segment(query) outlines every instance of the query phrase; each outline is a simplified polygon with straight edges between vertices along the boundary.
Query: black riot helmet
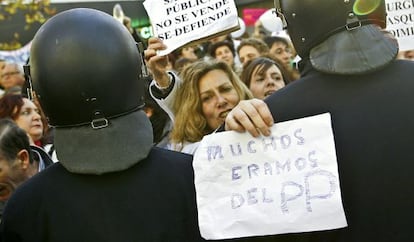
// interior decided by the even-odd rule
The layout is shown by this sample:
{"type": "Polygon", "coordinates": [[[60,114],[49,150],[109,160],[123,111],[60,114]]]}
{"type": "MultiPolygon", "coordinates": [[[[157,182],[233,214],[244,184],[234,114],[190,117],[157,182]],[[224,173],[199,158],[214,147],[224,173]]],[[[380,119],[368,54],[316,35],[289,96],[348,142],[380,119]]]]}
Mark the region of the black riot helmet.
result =
{"type": "Polygon", "coordinates": [[[134,39],[125,27],[111,16],[103,12],[91,9],[73,9],[59,14],[50,19],[39,29],[32,42],[30,62],[30,74],[33,86],[50,124],[57,127],[74,126],[89,124],[97,127],[107,125],[107,120],[128,113],[143,107],[144,86],[140,79],[142,60],[134,39]]]}
{"type": "Polygon", "coordinates": [[[275,0],[276,13],[281,17],[287,28],[289,35],[298,54],[303,58],[307,56],[312,48],[334,34],[346,30],[350,31],[361,26],[371,24],[376,24],[385,29],[386,21],[385,0],[275,0]]]}
{"type": "Polygon", "coordinates": [[[49,19],[38,31],[33,39],[31,49],[30,66],[26,66],[25,71],[29,86],[29,90],[33,89],[51,125],[55,126],[54,144],[60,163],[70,172],[85,174],[100,174],[118,171],[127,169],[146,157],[151,150],[153,139],[151,123],[142,109],[144,104],[144,84],[141,78],[143,61],[139,50],[132,36],[127,28],[110,15],[97,10],[84,8],[78,8],[62,12],[49,19]]]}

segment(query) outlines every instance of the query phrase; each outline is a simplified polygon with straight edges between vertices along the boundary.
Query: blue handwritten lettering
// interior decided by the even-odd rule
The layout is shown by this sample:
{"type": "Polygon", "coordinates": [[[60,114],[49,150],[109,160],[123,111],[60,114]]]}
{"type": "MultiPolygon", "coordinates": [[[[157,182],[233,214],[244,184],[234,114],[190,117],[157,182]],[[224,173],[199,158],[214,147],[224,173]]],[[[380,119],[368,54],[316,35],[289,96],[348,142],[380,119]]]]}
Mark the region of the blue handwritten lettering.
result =
{"type": "Polygon", "coordinates": [[[253,146],[254,143],[255,145],[255,141],[249,141],[247,145],[247,149],[249,153],[256,153],[256,149],[255,149],[251,146],[253,146]]]}
{"type": "Polygon", "coordinates": [[[259,166],[256,164],[252,164],[248,166],[248,171],[249,177],[251,180],[252,176],[252,175],[257,176],[258,176],[258,174],[259,166]]]}
{"type": "Polygon", "coordinates": [[[208,161],[211,161],[212,159],[216,159],[217,155],[218,157],[218,158],[222,159],[224,158],[222,152],[222,147],[217,145],[218,146],[208,146],[207,149],[207,153],[208,161]]]}
{"type": "Polygon", "coordinates": [[[276,143],[273,136],[271,136],[269,137],[263,138],[262,141],[264,149],[265,153],[266,152],[269,146],[274,150],[276,150],[276,143]]]}
{"type": "Polygon", "coordinates": [[[289,135],[283,135],[283,137],[282,135],[280,139],[282,146],[282,148],[285,149],[289,148],[289,147],[291,143],[291,139],[289,135]]]}
{"type": "Polygon", "coordinates": [[[298,198],[298,197],[302,196],[304,188],[303,187],[303,186],[297,183],[290,181],[282,183],[281,196],[281,209],[284,214],[290,213],[289,212],[289,210],[287,206],[287,202],[292,201],[298,198]],[[289,186],[293,187],[292,186],[297,188],[298,192],[299,193],[292,195],[294,194],[288,193],[291,195],[287,195],[285,191],[285,188],[289,186]]]}
{"type": "Polygon", "coordinates": [[[280,164],[279,161],[276,161],[275,163],[277,174],[280,174],[280,168],[283,171],[289,172],[291,168],[290,167],[290,159],[287,159],[285,163],[284,164],[280,164]]]}
{"type": "Polygon", "coordinates": [[[258,202],[258,201],[255,195],[257,191],[257,188],[252,188],[247,191],[247,204],[250,205],[257,204],[258,202]]]}
{"type": "Polygon", "coordinates": [[[235,180],[237,180],[241,178],[241,175],[238,173],[239,169],[240,171],[242,167],[240,166],[235,166],[237,167],[233,167],[232,170],[232,178],[233,182],[235,180]]]}
{"type": "Polygon", "coordinates": [[[236,148],[237,146],[237,151],[235,151],[233,145],[230,145],[230,148],[233,156],[237,156],[242,155],[242,149],[240,143],[237,143],[236,148]]]}
{"type": "Polygon", "coordinates": [[[336,188],[336,178],[331,172],[324,170],[315,170],[310,172],[305,175],[305,181],[306,205],[308,212],[312,212],[311,201],[313,199],[326,199],[332,197],[332,196],[335,192],[336,188]],[[311,195],[309,180],[309,179],[314,176],[324,176],[328,178],[329,180],[330,189],[325,194],[311,195]]]}
{"type": "Polygon", "coordinates": [[[314,157],[316,152],[314,149],[312,152],[311,150],[308,154],[308,159],[310,162],[310,167],[314,168],[318,167],[317,161],[318,160],[314,157]]]}
{"type": "Polygon", "coordinates": [[[298,171],[300,171],[306,168],[306,161],[305,159],[300,157],[301,158],[297,158],[295,161],[295,166],[298,171]]]}
{"type": "Polygon", "coordinates": [[[231,196],[231,205],[232,209],[235,209],[240,207],[244,204],[245,200],[244,200],[243,196],[237,193],[233,193],[231,196]]]}
{"type": "Polygon", "coordinates": [[[267,190],[268,189],[264,188],[262,190],[263,203],[269,203],[273,202],[273,199],[267,196],[267,190]]]}
{"type": "Polygon", "coordinates": [[[294,136],[298,139],[297,144],[299,145],[303,145],[305,143],[305,139],[301,136],[299,136],[299,133],[303,132],[302,131],[302,129],[300,128],[294,131],[294,136]]]}
{"type": "Polygon", "coordinates": [[[272,169],[272,167],[270,163],[269,162],[265,162],[264,165],[264,174],[267,175],[271,175],[273,174],[272,169]]]}

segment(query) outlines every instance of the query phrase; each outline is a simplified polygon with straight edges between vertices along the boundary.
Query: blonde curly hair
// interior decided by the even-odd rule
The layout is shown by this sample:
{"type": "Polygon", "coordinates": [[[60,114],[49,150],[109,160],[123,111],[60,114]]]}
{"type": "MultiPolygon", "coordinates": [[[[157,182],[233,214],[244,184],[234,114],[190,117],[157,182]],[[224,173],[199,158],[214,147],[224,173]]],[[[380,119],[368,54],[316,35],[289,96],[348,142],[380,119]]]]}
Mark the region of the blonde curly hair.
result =
{"type": "Polygon", "coordinates": [[[213,70],[222,70],[227,74],[233,86],[238,94],[240,100],[250,99],[253,97],[250,91],[233,70],[226,63],[215,60],[203,61],[205,60],[195,62],[185,67],[181,73],[180,76],[183,82],[182,85],[178,91],[174,102],[173,109],[175,116],[174,126],[170,136],[172,144],[181,144],[185,142],[197,142],[201,140],[203,136],[212,132],[212,131],[218,127],[209,127],[202,111],[202,104],[200,95],[199,84],[200,79],[209,72],[213,70]]]}

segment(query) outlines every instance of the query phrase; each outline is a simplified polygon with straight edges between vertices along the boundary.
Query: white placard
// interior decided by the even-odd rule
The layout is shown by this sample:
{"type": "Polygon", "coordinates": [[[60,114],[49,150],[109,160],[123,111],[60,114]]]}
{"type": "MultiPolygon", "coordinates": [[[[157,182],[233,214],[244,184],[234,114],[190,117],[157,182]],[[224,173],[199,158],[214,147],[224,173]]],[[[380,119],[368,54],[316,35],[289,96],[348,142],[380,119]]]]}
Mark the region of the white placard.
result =
{"type": "Polygon", "coordinates": [[[403,51],[410,50],[414,50],[414,0],[386,0],[387,22],[387,27],[386,29],[394,35],[398,41],[400,50],[403,51]]]}
{"type": "Polygon", "coordinates": [[[212,134],[204,137],[194,156],[194,162],[195,182],[200,231],[204,239],[223,239],[300,232],[327,230],[346,227],[347,225],[342,203],[334,141],[329,113],[275,124],[272,128],[272,136],[255,138],[246,133],[239,133],[232,131],[212,134]]]}
{"type": "Polygon", "coordinates": [[[159,52],[158,55],[165,55],[182,46],[191,42],[197,41],[216,34],[227,31],[231,32],[239,28],[238,15],[236,6],[234,0],[149,0],[145,0],[143,4],[150,19],[153,30],[154,36],[161,38],[168,49],[159,52]]]}
{"type": "Polygon", "coordinates": [[[0,49],[0,58],[9,62],[13,62],[21,65],[25,65],[30,55],[31,41],[21,48],[16,50],[6,51],[1,51],[0,49]]]}

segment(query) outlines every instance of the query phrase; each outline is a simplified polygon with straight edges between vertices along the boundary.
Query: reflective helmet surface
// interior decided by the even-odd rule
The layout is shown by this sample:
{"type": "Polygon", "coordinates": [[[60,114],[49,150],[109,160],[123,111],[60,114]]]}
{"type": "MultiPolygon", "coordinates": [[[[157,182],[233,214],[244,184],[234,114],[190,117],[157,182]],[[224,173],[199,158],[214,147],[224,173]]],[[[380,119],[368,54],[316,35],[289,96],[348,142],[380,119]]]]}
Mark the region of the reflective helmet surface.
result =
{"type": "Polygon", "coordinates": [[[361,25],[373,24],[377,24],[385,29],[386,21],[385,0],[275,0],[276,9],[280,16],[286,20],[287,24],[287,29],[296,50],[302,58],[307,56],[312,48],[326,39],[330,36],[338,32],[355,28],[361,25]]]}
{"type": "Polygon", "coordinates": [[[94,120],[106,119],[123,115],[138,109],[143,105],[144,88],[140,78],[142,59],[132,36],[126,28],[111,16],[98,10],[80,8],[66,11],[58,14],[47,21],[37,32],[32,42],[30,61],[30,73],[33,84],[33,88],[51,125],[60,126],[74,126],[90,123],[94,120]]]}

